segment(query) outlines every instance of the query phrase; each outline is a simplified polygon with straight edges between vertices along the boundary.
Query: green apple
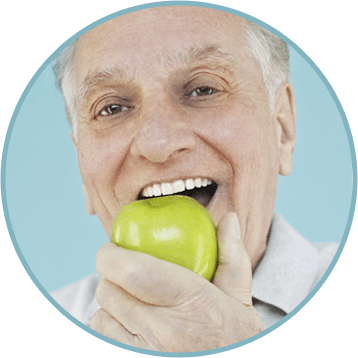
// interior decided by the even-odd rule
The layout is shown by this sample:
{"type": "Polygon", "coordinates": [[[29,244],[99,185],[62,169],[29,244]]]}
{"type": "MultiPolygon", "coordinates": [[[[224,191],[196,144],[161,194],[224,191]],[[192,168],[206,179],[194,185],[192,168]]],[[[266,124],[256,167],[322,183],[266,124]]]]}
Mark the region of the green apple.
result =
{"type": "Polygon", "coordinates": [[[120,247],[145,253],[170,262],[186,267],[210,281],[213,277],[217,266],[217,249],[216,228],[208,211],[198,202],[190,197],[182,196],[164,196],[144,200],[136,201],[124,206],[115,218],[112,229],[111,241],[120,247]]]}

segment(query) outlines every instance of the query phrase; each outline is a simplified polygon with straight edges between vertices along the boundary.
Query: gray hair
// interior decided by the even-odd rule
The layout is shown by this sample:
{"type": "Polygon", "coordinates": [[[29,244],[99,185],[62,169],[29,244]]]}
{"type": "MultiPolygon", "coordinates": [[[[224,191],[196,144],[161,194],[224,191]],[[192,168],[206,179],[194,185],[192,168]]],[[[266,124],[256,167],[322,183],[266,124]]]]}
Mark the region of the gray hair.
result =
{"type": "MultiPolygon", "coordinates": [[[[258,66],[262,75],[270,105],[272,112],[276,92],[280,85],[288,80],[289,76],[289,51],[286,42],[268,30],[251,21],[246,20],[247,49],[250,55],[258,66]]],[[[74,60],[78,42],[76,38],[70,45],[66,47],[54,61],[53,70],[55,74],[57,87],[62,91],[65,102],[68,121],[72,124],[75,138],[77,139],[78,129],[78,122],[76,119],[77,114],[76,112],[77,108],[74,69],[74,60]]]]}
{"type": "Polygon", "coordinates": [[[259,66],[266,89],[267,95],[270,102],[271,109],[272,111],[276,92],[280,85],[289,80],[289,51],[287,43],[270,31],[251,21],[246,20],[247,47],[249,54],[254,59],[255,63],[259,66]]]}
{"type": "Polygon", "coordinates": [[[77,139],[77,134],[78,130],[77,126],[76,113],[76,93],[75,78],[74,61],[78,43],[78,39],[76,39],[61,52],[56,58],[53,64],[53,71],[55,75],[56,83],[57,87],[62,93],[65,101],[67,118],[69,122],[72,126],[74,131],[75,138],[77,139]]]}

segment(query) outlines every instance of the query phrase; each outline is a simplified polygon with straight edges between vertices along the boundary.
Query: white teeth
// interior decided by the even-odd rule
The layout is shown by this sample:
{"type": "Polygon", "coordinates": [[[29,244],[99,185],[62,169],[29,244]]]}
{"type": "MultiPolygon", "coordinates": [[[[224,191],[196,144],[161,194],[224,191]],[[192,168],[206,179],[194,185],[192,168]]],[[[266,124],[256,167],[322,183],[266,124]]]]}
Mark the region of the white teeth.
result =
{"type": "Polygon", "coordinates": [[[148,197],[152,197],[154,195],[153,190],[154,189],[150,186],[149,186],[146,188],[147,190],[148,197]]]}
{"type": "Polygon", "coordinates": [[[158,184],[154,184],[153,186],[153,190],[154,196],[160,196],[162,194],[161,190],[161,186],[158,184]]]}
{"type": "Polygon", "coordinates": [[[185,183],[186,189],[190,190],[194,188],[195,187],[194,182],[194,180],[192,179],[186,179],[185,183]]]}
{"type": "Polygon", "coordinates": [[[205,178],[201,179],[201,178],[190,179],[192,178],[184,180],[178,180],[174,182],[170,183],[166,183],[156,184],[148,186],[142,190],[142,197],[149,197],[165,195],[169,195],[185,191],[186,189],[191,190],[195,188],[205,187],[208,185],[212,184],[212,180],[205,178]]]}
{"type": "Polygon", "coordinates": [[[185,191],[185,185],[183,180],[178,180],[173,183],[173,193],[175,193],[185,191]]]}
{"type": "Polygon", "coordinates": [[[161,185],[162,194],[164,195],[169,195],[173,194],[173,190],[171,184],[169,183],[164,183],[162,184],[161,185]]]}

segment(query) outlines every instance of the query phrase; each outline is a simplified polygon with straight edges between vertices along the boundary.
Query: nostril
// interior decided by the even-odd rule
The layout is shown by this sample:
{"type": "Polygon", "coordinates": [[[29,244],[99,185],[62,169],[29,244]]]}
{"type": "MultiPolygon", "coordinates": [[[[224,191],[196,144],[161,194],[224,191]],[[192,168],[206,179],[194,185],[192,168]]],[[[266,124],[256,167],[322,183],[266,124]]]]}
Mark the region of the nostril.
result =
{"type": "Polygon", "coordinates": [[[180,149],[179,149],[170,154],[168,158],[166,159],[174,159],[182,155],[183,154],[190,152],[192,150],[189,148],[182,148],[180,149]]]}
{"type": "Polygon", "coordinates": [[[182,148],[178,150],[172,154],[172,155],[176,153],[179,154],[188,150],[188,148],[182,148]]]}

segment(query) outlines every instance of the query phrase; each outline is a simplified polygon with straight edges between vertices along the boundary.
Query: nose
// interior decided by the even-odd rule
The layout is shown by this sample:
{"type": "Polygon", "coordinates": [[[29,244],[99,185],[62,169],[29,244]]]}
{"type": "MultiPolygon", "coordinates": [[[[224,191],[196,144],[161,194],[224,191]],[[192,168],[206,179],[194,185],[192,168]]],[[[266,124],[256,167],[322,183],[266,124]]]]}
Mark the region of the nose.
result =
{"type": "Polygon", "coordinates": [[[137,158],[142,157],[157,163],[163,163],[168,160],[177,158],[177,157],[193,150],[196,144],[196,137],[185,122],[180,120],[168,110],[166,113],[162,112],[150,113],[143,117],[140,123],[140,126],[132,143],[130,151],[132,156],[137,158]]]}

